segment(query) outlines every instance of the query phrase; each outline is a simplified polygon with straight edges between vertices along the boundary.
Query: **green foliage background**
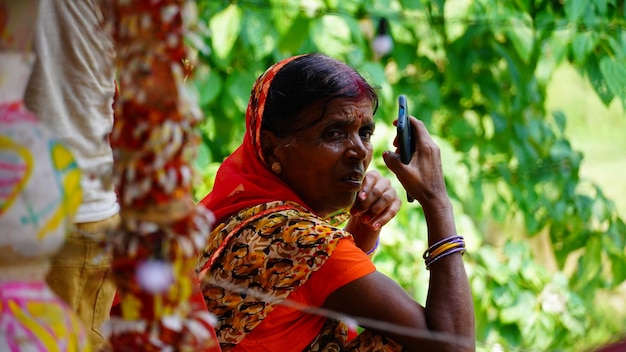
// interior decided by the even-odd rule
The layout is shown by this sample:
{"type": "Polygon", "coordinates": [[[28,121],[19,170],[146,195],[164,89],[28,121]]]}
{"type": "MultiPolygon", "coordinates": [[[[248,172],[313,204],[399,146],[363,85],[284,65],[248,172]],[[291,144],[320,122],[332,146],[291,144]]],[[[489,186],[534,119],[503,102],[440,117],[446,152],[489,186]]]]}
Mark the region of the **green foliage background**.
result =
{"type": "MultiPolygon", "coordinates": [[[[197,164],[202,178],[195,191],[198,199],[212,189],[212,180],[219,163],[240,144],[245,126],[244,115],[252,83],[269,65],[291,55],[318,51],[348,62],[379,88],[380,98],[373,165],[393,180],[401,195],[400,185],[385,167],[380,154],[392,146],[397,94],[407,94],[411,114],[423,120],[442,148],[449,191],[455,203],[459,232],[465,235],[469,248],[466,261],[475,301],[478,350],[585,350],[625,335],[626,317],[614,314],[597,298],[600,293],[609,292],[626,280],[626,225],[599,186],[583,181],[579,175],[583,154],[573,149],[564,132],[568,117],[561,111],[546,111],[546,88],[558,65],[568,61],[591,82],[599,98],[607,105],[616,98],[626,108],[626,11],[623,0],[578,0],[451,0],[247,0],[235,1],[197,0],[198,22],[190,42],[197,50],[199,63],[192,83],[198,88],[200,106],[207,117],[201,127],[202,141],[197,164]],[[392,52],[379,58],[370,46],[380,18],[387,18],[394,43],[392,52]]],[[[428,275],[420,256],[426,246],[425,224],[418,204],[405,204],[395,220],[383,229],[383,246],[374,259],[378,267],[401,283],[419,302],[425,302],[428,275]]]]}

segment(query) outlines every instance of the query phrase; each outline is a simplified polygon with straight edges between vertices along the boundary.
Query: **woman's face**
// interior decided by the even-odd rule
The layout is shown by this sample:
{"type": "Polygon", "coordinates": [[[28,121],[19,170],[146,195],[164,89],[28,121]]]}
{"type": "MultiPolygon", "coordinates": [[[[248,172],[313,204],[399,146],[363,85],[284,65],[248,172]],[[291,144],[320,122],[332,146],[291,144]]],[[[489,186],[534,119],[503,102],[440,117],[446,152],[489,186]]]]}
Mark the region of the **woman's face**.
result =
{"type": "Polygon", "coordinates": [[[373,148],[370,139],[375,127],[372,102],[366,99],[356,100],[337,98],[327,103],[323,118],[319,119],[323,111],[323,102],[317,103],[303,112],[300,117],[305,126],[317,120],[313,125],[295,132],[281,140],[274,152],[277,160],[281,163],[282,171],[279,176],[292,187],[302,200],[318,214],[323,216],[351,206],[354,201],[372,157],[373,148]]]}

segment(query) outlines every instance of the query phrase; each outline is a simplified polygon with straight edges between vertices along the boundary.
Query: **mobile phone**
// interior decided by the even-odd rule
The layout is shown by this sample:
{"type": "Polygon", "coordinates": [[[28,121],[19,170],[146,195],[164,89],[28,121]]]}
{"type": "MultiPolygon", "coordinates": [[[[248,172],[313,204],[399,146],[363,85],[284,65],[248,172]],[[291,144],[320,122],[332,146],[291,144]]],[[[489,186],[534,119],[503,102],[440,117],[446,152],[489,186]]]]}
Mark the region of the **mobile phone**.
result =
{"type": "MultiPolygon", "coordinates": [[[[405,164],[410,162],[414,149],[414,145],[412,135],[412,130],[409,118],[407,100],[405,95],[400,95],[398,98],[398,108],[397,131],[397,135],[398,147],[401,161],[405,164]]],[[[412,203],[414,199],[407,194],[407,200],[412,203]]]]}

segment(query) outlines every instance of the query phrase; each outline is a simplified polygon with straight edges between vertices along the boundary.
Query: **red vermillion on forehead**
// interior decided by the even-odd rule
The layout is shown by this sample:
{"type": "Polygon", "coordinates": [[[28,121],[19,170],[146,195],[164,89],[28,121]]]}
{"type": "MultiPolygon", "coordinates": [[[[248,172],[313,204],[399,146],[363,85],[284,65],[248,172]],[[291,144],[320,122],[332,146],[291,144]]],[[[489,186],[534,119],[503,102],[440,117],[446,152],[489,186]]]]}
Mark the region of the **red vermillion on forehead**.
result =
{"type": "Polygon", "coordinates": [[[357,100],[366,99],[372,103],[373,111],[377,108],[378,98],[375,89],[353,68],[342,62],[321,54],[308,54],[286,65],[276,76],[269,91],[263,119],[263,129],[268,131],[279,137],[283,138],[299,130],[310,127],[324,117],[326,105],[337,99],[357,100]],[[300,119],[301,114],[310,109],[317,109],[319,113],[316,119],[304,121],[300,119]]]}
{"type": "MultiPolygon", "coordinates": [[[[350,75],[357,88],[358,94],[358,96],[363,97],[369,97],[370,86],[368,86],[366,81],[365,81],[354,71],[352,71],[350,75]]],[[[371,102],[373,103],[373,111],[375,112],[377,105],[375,102],[371,102]]],[[[358,115],[359,119],[363,117],[363,113],[359,113],[358,115]]]]}

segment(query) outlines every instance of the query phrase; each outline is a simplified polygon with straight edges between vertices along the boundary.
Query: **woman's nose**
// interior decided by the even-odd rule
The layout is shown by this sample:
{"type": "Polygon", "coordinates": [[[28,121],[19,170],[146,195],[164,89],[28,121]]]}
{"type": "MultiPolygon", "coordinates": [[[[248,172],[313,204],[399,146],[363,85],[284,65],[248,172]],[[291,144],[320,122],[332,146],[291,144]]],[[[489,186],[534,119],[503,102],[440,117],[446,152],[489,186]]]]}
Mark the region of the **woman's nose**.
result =
{"type": "Polygon", "coordinates": [[[368,154],[368,149],[360,135],[356,135],[348,138],[348,143],[347,156],[357,158],[360,160],[362,160],[366,158],[368,154]]]}

